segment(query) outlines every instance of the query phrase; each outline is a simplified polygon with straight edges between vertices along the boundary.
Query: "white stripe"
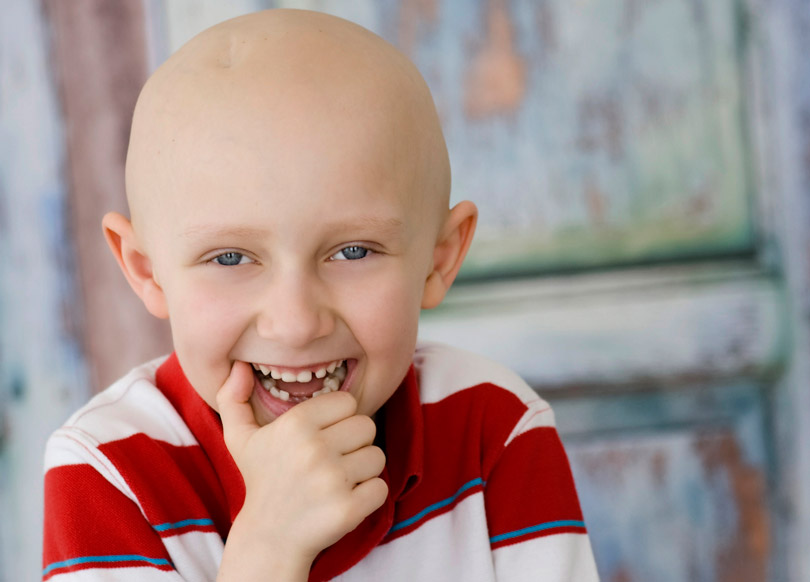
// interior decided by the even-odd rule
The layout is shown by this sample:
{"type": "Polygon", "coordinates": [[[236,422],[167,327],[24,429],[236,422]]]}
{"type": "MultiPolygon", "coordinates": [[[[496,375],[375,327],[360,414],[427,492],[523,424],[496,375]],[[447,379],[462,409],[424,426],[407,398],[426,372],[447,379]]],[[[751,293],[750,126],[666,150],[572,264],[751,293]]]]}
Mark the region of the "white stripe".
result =
{"type": "Polygon", "coordinates": [[[598,582],[598,576],[588,535],[566,533],[545,536],[523,541],[517,544],[499,547],[492,552],[498,580],[507,580],[511,582],[535,582],[539,580],[546,582],[598,582]]]}
{"type": "Polygon", "coordinates": [[[149,567],[134,567],[132,568],[114,568],[110,569],[96,568],[58,574],[49,578],[47,582],[185,582],[185,578],[181,577],[176,571],[164,571],[149,567]]]}
{"type": "Polygon", "coordinates": [[[429,342],[419,342],[414,357],[414,364],[419,375],[421,399],[423,403],[437,402],[454,393],[482,383],[490,383],[510,391],[526,404],[541,401],[540,397],[530,388],[522,378],[504,366],[477,354],[439,343],[429,342]]]}
{"type": "Polygon", "coordinates": [[[527,404],[528,408],[516,425],[504,444],[505,448],[515,437],[528,431],[531,429],[541,427],[555,427],[555,419],[553,411],[549,405],[543,399],[539,399],[527,404]]]}
{"type": "Polygon", "coordinates": [[[177,570],[184,580],[215,580],[224,549],[223,541],[217,532],[188,532],[175,536],[167,537],[162,540],[177,570]]]}
{"type": "Polygon", "coordinates": [[[87,435],[79,431],[68,429],[60,429],[51,436],[46,446],[45,459],[45,471],[55,467],[67,465],[86,464],[90,466],[100,474],[103,478],[136,503],[143,513],[143,510],[134,493],[113,463],[99,452],[95,447],[94,441],[87,435]]]}
{"type": "Polygon", "coordinates": [[[125,376],[97,395],[71,417],[63,426],[93,435],[98,444],[124,439],[139,433],[143,433],[154,439],[160,440],[176,446],[188,446],[197,444],[192,434],[177,412],[166,398],[154,384],[156,368],[166,359],[163,357],[134,368],[125,376]]]}
{"type": "Polygon", "coordinates": [[[346,573],[333,579],[342,582],[359,582],[371,580],[383,580],[387,582],[422,582],[443,581],[492,582],[496,581],[487,529],[483,495],[479,492],[462,500],[450,511],[427,520],[413,532],[374,548],[369,555],[346,573]]]}

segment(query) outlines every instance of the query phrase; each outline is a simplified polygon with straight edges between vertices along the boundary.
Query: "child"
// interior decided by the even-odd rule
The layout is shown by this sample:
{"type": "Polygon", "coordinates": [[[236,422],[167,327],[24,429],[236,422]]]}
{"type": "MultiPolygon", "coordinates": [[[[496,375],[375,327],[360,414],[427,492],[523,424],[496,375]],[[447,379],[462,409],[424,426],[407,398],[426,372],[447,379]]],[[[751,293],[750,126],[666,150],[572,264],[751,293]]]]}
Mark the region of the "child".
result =
{"type": "Polygon", "coordinates": [[[273,10],[234,19],[203,32],[174,54],[145,85],[134,114],[125,176],[131,219],[108,213],[103,223],[106,238],[126,278],[152,315],[170,320],[175,351],[169,358],[138,367],[78,411],[51,439],[46,454],[44,580],[387,580],[596,580],[595,566],[566,458],[553,426],[552,411],[518,377],[485,359],[441,345],[416,346],[418,313],[438,305],[454,280],[473,236],[477,211],[469,201],[449,209],[449,162],[435,107],[425,83],[408,59],[368,30],[334,17],[305,11],[273,10]]]}

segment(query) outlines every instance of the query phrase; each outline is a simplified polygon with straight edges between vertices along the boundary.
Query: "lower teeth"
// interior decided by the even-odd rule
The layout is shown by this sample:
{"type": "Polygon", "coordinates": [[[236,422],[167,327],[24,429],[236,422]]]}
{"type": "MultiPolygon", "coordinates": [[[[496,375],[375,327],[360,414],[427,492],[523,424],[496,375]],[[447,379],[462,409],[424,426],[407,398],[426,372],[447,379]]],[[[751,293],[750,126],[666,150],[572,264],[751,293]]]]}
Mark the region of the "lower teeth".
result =
{"type": "Polygon", "coordinates": [[[323,388],[313,393],[309,396],[299,397],[294,397],[287,391],[280,389],[276,386],[276,380],[270,377],[265,377],[260,375],[260,382],[265,389],[273,396],[285,402],[289,401],[291,398],[296,399],[304,400],[334,391],[338,391],[342,382],[348,373],[344,362],[331,373],[328,373],[323,383],[323,388]]]}

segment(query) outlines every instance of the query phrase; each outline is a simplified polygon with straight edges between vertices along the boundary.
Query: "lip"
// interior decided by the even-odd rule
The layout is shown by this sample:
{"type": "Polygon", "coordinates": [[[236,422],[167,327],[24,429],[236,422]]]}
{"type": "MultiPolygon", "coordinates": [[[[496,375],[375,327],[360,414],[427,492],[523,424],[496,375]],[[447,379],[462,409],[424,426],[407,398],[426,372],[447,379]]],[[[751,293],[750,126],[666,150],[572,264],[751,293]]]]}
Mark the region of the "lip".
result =
{"type": "MultiPolygon", "coordinates": [[[[285,402],[273,397],[260,383],[256,374],[253,374],[254,381],[253,394],[250,399],[254,404],[259,406],[271,414],[275,418],[294,407],[298,403],[285,402]]],[[[340,391],[352,392],[351,390],[358,361],[354,359],[345,358],[347,374],[339,390],[340,391]]],[[[300,371],[307,370],[311,368],[303,367],[296,370],[300,371]]],[[[292,371],[296,369],[288,367],[284,369],[292,371]]],[[[328,363],[335,360],[330,360],[328,363]]]]}

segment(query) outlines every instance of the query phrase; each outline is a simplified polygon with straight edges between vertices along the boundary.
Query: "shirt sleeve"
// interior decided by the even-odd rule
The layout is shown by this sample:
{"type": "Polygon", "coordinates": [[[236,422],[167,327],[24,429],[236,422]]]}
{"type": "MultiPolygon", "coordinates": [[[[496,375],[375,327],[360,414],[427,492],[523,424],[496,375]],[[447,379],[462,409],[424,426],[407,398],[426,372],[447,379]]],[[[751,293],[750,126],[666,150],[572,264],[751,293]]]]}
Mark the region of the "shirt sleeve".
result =
{"type": "Polygon", "coordinates": [[[553,414],[546,403],[540,400],[530,408],[508,439],[488,475],[485,490],[485,503],[495,570],[497,580],[504,582],[542,581],[547,582],[590,582],[599,581],[591,547],[567,457],[553,423],[553,414]]]}
{"type": "Polygon", "coordinates": [[[42,579],[51,582],[117,581],[126,582],[174,582],[183,580],[176,570],[160,536],[147,521],[137,504],[89,463],[76,462],[81,455],[81,450],[72,455],[66,455],[64,440],[55,447],[52,438],[45,458],[68,457],[66,464],[51,464],[45,474],[43,561],[42,579]]]}

